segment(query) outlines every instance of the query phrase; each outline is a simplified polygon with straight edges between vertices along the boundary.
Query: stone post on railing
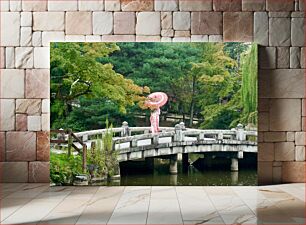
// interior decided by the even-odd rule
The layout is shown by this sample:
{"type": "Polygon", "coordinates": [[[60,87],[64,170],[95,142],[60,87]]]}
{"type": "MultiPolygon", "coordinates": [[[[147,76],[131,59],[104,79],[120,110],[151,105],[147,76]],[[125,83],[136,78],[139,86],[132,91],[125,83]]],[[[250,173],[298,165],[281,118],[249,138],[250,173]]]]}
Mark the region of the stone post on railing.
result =
{"type": "Polygon", "coordinates": [[[246,134],[242,124],[238,124],[236,128],[236,140],[241,141],[245,141],[246,139],[246,134]]]}
{"type": "MultiPolygon", "coordinates": [[[[239,168],[239,159],[243,158],[243,152],[238,152],[237,155],[238,156],[232,157],[231,162],[231,171],[234,172],[238,172],[239,168]]],[[[246,139],[246,134],[242,124],[238,124],[235,130],[236,130],[236,140],[239,141],[245,141],[246,139]]]]}
{"type": "Polygon", "coordinates": [[[121,137],[125,137],[130,136],[131,133],[128,125],[128,122],[124,121],[122,124],[122,126],[121,137]]]}
{"type": "Polygon", "coordinates": [[[181,124],[177,124],[175,125],[175,129],[174,140],[172,141],[177,142],[182,142],[184,138],[183,131],[184,129],[185,131],[185,126],[183,122],[179,123],[181,124]]]}
{"type": "MultiPolygon", "coordinates": [[[[180,142],[184,141],[184,135],[183,130],[186,130],[185,125],[182,121],[180,124],[176,124],[175,127],[175,133],[173,138],[173,142],[180,142]]],[[[177,166],[178,155],[176,154],[170,156],[170,163],[169,170],[170,174],[177,174],[178,171],[177,166]]],[[[188,155],[187,156],[188,158],[188,155]]]]}

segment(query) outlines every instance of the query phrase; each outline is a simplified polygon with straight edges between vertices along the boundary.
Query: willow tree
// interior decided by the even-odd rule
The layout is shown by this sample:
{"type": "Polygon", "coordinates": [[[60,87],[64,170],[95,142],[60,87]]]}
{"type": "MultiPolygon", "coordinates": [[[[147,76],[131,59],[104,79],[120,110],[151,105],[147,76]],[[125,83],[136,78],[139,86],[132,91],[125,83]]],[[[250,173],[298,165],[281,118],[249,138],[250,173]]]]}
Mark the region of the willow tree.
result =
{"type": "Polygon", "coordinates": [[[113,65],[109,63],[104,64],[97,61],[98,58],[107,56],[120,48],[115,43],[53,43],[51,47],[51,107],[52,113],[51,120],[65,120],[67,116],[72,110],[73,106],[78,105],[81,97],[102,99],[106,102],[111,102],[116,104],[120,112],[125,113],[127,107],[142,102],[144,98],[143,94],[150,91],[147,87],[141,87],[137,85],[131,80],[126,78],[122,75],[113,70],[113,65]]]}
{"type": "Polygon", "coordinates": [[[241,102],[243,107],[242,122],[249,124],[257,125],[257,118],[258,112],[257,114],[258,96],[258,77],[257,73],[258,69],[258,50],[257,45],[252,45],[249,51],[241,55],[241,60],[242,66],[241,71],[242,77],[241,102]]]}

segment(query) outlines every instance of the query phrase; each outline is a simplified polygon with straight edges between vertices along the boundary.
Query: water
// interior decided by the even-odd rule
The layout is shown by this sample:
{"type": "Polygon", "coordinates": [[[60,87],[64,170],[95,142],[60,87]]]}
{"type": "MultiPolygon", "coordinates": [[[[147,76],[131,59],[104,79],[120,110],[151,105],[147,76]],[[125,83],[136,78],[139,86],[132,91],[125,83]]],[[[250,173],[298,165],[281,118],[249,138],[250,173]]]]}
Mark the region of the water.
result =
{"type": "Polygon", "coordinates": [[[189,166],[187,171],[183,172],[182,164],[180,160],[178,163],[178,175],[173,175],[169,174],[169,166],[167,160],[155,160],[154,165],[154,171],[149,172],[141,169],[143,165],[137,166],[131,169],[122,174],[120,180],[110,182],[102,184],[103,185],[139,186],[205,186],[253,186],[257,185],[257,172],[255,168],[251,169],[243,168],[238,172],[232,172],[228,169],[204,169],[199,170],[193,166],[189,166]]]}

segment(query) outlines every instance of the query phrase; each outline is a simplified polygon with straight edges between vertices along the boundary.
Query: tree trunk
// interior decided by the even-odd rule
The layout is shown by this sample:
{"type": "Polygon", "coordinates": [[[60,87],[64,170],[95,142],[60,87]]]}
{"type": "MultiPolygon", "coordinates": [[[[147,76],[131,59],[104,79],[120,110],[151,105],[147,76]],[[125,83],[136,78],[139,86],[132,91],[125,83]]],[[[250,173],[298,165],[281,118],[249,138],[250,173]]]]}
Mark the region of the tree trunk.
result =
{"type": "Polygon", "coordinates": [[[190,106],[190,114],[189,127],[192,127],[193,125],[194,109],[195,101],[194,99],[195,95],[194,97],[195,93],[195,87],[196,81],[195,76],[193,76],[192,91],[192,98],[190,106]]]}
{"type": "Polygon", "coordinates": [[[189,127],[192,127],[193,125],[194,110],[194,101],[193,98],[191,103],[190,110],[190,114],[189,127]]]}

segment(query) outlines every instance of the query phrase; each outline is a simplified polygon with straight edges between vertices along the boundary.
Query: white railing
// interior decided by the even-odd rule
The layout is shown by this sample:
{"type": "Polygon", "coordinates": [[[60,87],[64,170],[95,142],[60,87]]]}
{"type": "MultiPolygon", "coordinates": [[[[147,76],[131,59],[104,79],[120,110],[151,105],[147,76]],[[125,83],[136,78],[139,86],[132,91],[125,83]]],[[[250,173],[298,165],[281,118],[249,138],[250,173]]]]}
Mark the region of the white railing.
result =
{"type": "MultiPolygon", "coordinates": [[[[257,138],[257,131],[245,131],[240,124],[236,129],[228,130],[210,130],[190,129],[186,129],[183,123],[182,123],[175,126],[175,128],[164,128],[159,134],[146,133],[138,135],[121,137],[114,137],[113,140],[114,149],[119,150],[132,148],[136,148],[141,146],[156,145],[161,144],[178,142],[186,144],[190,144],[190,142],[204,142],[213,144],[221,140],[230,143],[226,140],[232,140],[231,144],[232,143],[239,144],[244,144],[247,142],[250,144],[256,144],[257,138]]],[[[128,135],[132,133],[127,132],[128,135]]]]}
{"type": "MultiPolygon", "coordinates": [[[[183,137],[193,137],[198,139],[196,140],[204,140],[204,138],[216,139],[218,140],[223,139],[242,140],[240,141],[248,140],[248,137],[257,137],[257,131],[248,131],[244,130],[242,126],[238,124],[237,128],[230,130],[209,130],[193,129],[185,128],[184,123],[177,124],[175,127],[160,127],[160,133],[154,135],[150,133],[150,127],[129,127],[127,122],[123,122],[122,127],[116,128],[112,128],[111,131],[115,134],[114,141],[118,142],[122,142],[134,139],[135,140],[141,140],[160,137],[172,137],[175,139],[172,141],[183,141],[183,137]],[[176,140],[174,137],[174,134],[176,134],[176,140]],[[179,137],[180,140],[177,139],[179,137]]],[[[75,136],[82,139],[84,141],[93,140],[97,138],[97,137],[106,133],[108,129],[100,129],[98,130],[94,130],[75,133],[75,136]]]]}

